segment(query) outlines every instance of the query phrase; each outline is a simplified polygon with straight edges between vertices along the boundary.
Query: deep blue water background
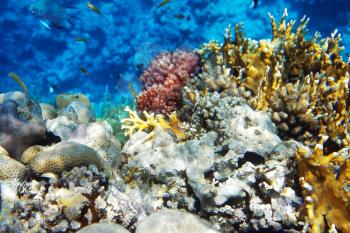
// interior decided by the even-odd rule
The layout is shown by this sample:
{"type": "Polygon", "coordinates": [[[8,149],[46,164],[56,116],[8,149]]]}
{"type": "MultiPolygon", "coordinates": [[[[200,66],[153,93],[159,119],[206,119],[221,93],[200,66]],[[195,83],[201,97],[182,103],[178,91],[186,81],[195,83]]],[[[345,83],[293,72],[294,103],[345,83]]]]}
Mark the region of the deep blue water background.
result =
{"type": "Polygon", "coordinates": [[[288,8],[289,19],[300,19],[305,13],[310,19],[309,28],[311,37],[317,29],[323,36],[327,36],[337,28],[343,36],[344,56],[350,51],[350,0],[292,0],[288,1],[280,0],[260,0],[257,9],[249,9],[250,0],[173,0],[163,7],[158,8],[160,1],[148,0],[141,1],[113,0],[96,0],[91,2],[103,12],[103,18],[91,11],[86,5],[86,1],[64,1],[64,4],[73,6],[77,8],[73,13],[79,18],[74,20],[74,25],[61,29],[49,30],[42,26],[39,21],[28,9],[29,4],[36,1],[30,0],[0,0],[0,92],[20,90],[19,86],[11,79],[7,77],[8,72],[12,71],[20,75],[27,85],[32,96],[40,102],[53,102],[55,95],[64,92],[84,92],[97,106],[104,101],[104,94],[108,91],[112,96],[114,103],[125,102],[131,95],[127,84],[132,81],[138,90],[140,89],[138,79],[141,73],[135,65],[142,64],[146,67],[154,55],[166,50],[184,49],[191,50],[212,39],[222,41],[225,28],[230,24],[234,24],[243,21],[246,35],[254,39],[271,38],[270,22],[267,16],[268,11],[278,19],[282,14],[284,8],[288,8]],[[75,37],[86,37],[90,39],[89,43],[77,42],[75,37]],[[84,67],[92,76],[87,77],[79,70],[80,66],[84,67]],[[179,19],[178,15],[185,16],[179,19]],[[50,86],[54,92],[50,92],[50,86]]]}

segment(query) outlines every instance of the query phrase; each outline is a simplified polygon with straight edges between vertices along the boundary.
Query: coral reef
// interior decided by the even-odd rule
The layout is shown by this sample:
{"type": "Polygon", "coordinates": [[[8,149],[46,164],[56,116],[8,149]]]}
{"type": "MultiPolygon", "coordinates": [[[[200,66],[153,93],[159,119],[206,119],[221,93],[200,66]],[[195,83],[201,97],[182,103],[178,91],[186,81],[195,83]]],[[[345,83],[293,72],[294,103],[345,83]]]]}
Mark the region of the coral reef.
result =
{"type": "Polygon", "coordinates": [[[144,84],[146,89],[137,96],[137,110],[157,113],[170,114],[178,109],[181,101],[181,92],[182,88],[191,75],[197,65],[198,61],[197,55],[192,53],[179,50],[178,51],[162,53],[155,58],[147,69],[145,70],[140,79],[144,84]]]}
{"type": "Polygon", "coordinates": [[[30,146],[34,145],[44,139],[46,131],[46,129],[39,104],[23,93],[19,92],[7,92],[9,93],[0,94],[0,146],[4,147],[9,152],[10,156],[19,161],[22,152],[30,146]]]}
{"type": "MultiPolygon", "coordinates": [[[[220,45],[215,42],[210,42],[198,50],[204,64],[203,72],[191,83],[185,88],[186,92],[183,96],[187,99],[187,103],[192,102],[199,90],[199,95],[204,95],[208,91],[218,91],[222,96],[229,95],[240,96],[247,99],[255,109],[271,112],[273,120],[278,126],[281,137],[285,139],[293,138],[303,142],[308,145],[315,145],[318,135],[321,131],[330,135],[334,141],[339,141],[338,137],[345,138],[347,129],[337,126],[345,122],[347,112],[342,111],[346,105],[348,72],[348,65],[341,59],[340,52],[342,48],[339,44],[341,40],[340,36],[335,33],[323,40],[319,40],[319,36],[317,33],[312,40],[305,39],[305,33],[308,20],[304,16],[295,32],[291,31],[296,21],[284,22],[287,15],[286,11],[278,24],[270,14],[272,24],[273,36],[272,41],[264,40],[257,42],[245,38],[240,25],[235,28],[235,39],[232,39],[231,28],[227,28],[224,44],[220,45]],[[343,136],[336,136],[338,131],[343,136]]],[[[191,109],[191,105],[185,109],[191,109]]]]}
{"type": "Polygon", "coordinates": [[[238,96],[244,98],[255,109],[270,113],[273,122],[277,125],[279,136],[283,139],[295,139],[310,148],[298,148],[298,171],[302,185],[305,201],[307,229],[314,233],[322,232],[326,229],[338,229],[344,232],[350,231],[347,223],[349,219],[347,185],[347,159],[349,155],[349,73],[349,64],[342,59],[340,52],[342,51],[340,34],[336,31],[323,40],[317,32],[312,39],[306,39],[306,35],[308,19],[302,18],[298,27],[294,30],[295,21],[286,22],[287,11],[285,10],[280,22],[276,22],[273,16],[269,15],[272,27],[272,40],[266,40],[254,41],[245,37],[240,24],[235,27],[233,39],[231,27],[226,30],[225,38],[223,44],[212,41],[197,50],[203,64],[202,72],[188,82],[184,88],[183,96],[185,105],[181,112],[182,117],[189,120],[190,138],[203,133],[198,125],[204,125],[208,128],[215,122],[220,129],[220,117],[210,108],[214,105],[208,100],[206,104],[198,105],[202,99],[212,95],[219,95],[223,100],[227,96],[238,96]]]}
{"type": "MultiPolygon", "coordinates": [[[[135,133],[121,150],[125,165],[121,166],[121,175],[127,184],[126,194],[133,195],[135,199],[141,196],[143,205],[151,212],[163,206],[176,209],[184,208],[208,219],[223,232],[257,232],[262,231],[277,232],[283,229],[289,229],[293,232],[298,232],[303,228],[303,224],[299,223],[297,210],[302,204],[301,193],[294,181],[297,177],[296,170],[295,156],[297,148],[300,144],[293,142],[282,142],[278,140],[273,147],[267,139],[260,144],[250,145],[256,136],[252,134],[240,143],[233,134],[229,145],[217,144],[219,136],[214,130],[197,139],[193,139],[182,143],[176,143],[171,135],[157,127],[152,141],[148,133],[142,132],[135,133]]],[[[237,135],[244,135],[245,131],[264,130],[253,121],[247,129],[239,128],[244,131],[236,131],[237,135]]],[[[250,108],[245,104],[246,111],[250,108]]]]}

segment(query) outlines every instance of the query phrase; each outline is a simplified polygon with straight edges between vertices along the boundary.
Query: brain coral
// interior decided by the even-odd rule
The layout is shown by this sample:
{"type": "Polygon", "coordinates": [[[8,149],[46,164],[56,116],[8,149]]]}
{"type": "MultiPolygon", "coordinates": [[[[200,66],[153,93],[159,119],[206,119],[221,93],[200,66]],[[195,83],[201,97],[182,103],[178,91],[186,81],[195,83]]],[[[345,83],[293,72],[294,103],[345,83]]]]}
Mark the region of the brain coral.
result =
{"type": "Polygon", "coordinates": [[[138,110],[159,113],[169,114],[174,111],[179,107],[179,103],[181,99],[181,90],[185,83],[190,77],[192,72],[198,63],[198,58],[194,53],[177,50],[178,51],[162,53],[156,57],[149,67],[142,75],[140,79],[145,85],[145,89],[137,98],[137,104],[138,110]]]}
{"type": "Polygon", "coordinates": [[[107,169],[104,161],[98,153],[93,149],[87,146],[78,143],[72,142],[61,142],[47,148],[43,147],[28,148],[28,150],[23,153],[23,161],[29,161],[30,167],[33,170],[37,173],[46,173],[48,172],[57,173],[70,170],[74,167],[85,166],[92,164],[96,165],[100,169],[107,169]]]}
{"type": "Polygon", "coordinates": [[[0,179],[1,181],[13,178],[22,178],[26,174],[28,170],[27,169],[24,165],[8,156],[5,152],[4,154],[5,151],[0,149],[0,179]]]}

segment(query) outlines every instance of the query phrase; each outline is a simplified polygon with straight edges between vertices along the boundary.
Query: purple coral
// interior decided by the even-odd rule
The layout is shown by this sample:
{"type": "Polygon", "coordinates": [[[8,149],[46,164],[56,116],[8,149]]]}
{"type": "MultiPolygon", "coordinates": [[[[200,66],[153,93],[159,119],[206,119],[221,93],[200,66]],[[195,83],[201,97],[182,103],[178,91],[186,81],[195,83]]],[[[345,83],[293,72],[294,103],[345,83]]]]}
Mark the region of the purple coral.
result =
{"type": "Polygon", "coordinates": [[[40,141],[45,138],[46,129],[45,125],[43,121],[34,121],[27,119],[27,120],[20,116],[19,105],[13,100],[7,100],[0,105],[0,146],[4,147],[9,153],[13,157],[19,161],[24,150],[40,141]]]}
{"type": "Polygon", "coordinates": [[[142,111],[144,110],[157,113],[169,114],[177,109],[178,109],[181,99],[181,91],[186,82],[191,76],[191,74],[197,65],[198,63],[198,57],[194,53],[178,50],[174,52],[168,52],[162,53],[156,57],[146,71],[142,75],[140,79],[145,85],[145,89],[137,98],[137,108],[142,111]]]}

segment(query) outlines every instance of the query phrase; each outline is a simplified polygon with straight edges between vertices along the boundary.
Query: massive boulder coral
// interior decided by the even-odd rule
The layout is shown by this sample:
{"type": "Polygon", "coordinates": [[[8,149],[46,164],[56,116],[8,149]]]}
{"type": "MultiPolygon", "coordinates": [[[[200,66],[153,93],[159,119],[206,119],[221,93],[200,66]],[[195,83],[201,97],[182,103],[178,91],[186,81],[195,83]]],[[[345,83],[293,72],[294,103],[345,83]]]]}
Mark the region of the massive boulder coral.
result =
{"type": "Polygon", "coordinates": [[[178,50],[174,52],[168,52],[158,55],[143,74],[140,79],[145,85],[145,89],[137,98],[137,106],[138,110],[159,113],[169,114],[178,109],[181,99],[181,90],[187,80],[190,78],[191,74],[196,66],[199,58],[194,53],[178,50]]]}
{"type": "Polygon", "coordinates": [[[45,138],[46,129],[39,104],[38,104],[28,96],[20,92],[7,92],[9,93],[0,94],[0,146],[4,147],[8,151],[11,156],[17,160],[19,160],[23,151],[29,147],[38,143],[45,138]]]}
{"type": "Polygon", "coordinates": [[[93,149],[87,146],[78,143],[72,142],[60,142],[49,147],[35,146],[28,148],[23,154],[21,160],[23,163],[29,165],[31,169],[35,172],[40,174],[49,172],[54,173],[58,173],[72,169],[74,167],[83,166],[87,166],[92,164],[96,165],[99,169],[103,169],[109,171],[110,169],[105,160],[93,149]]]}

